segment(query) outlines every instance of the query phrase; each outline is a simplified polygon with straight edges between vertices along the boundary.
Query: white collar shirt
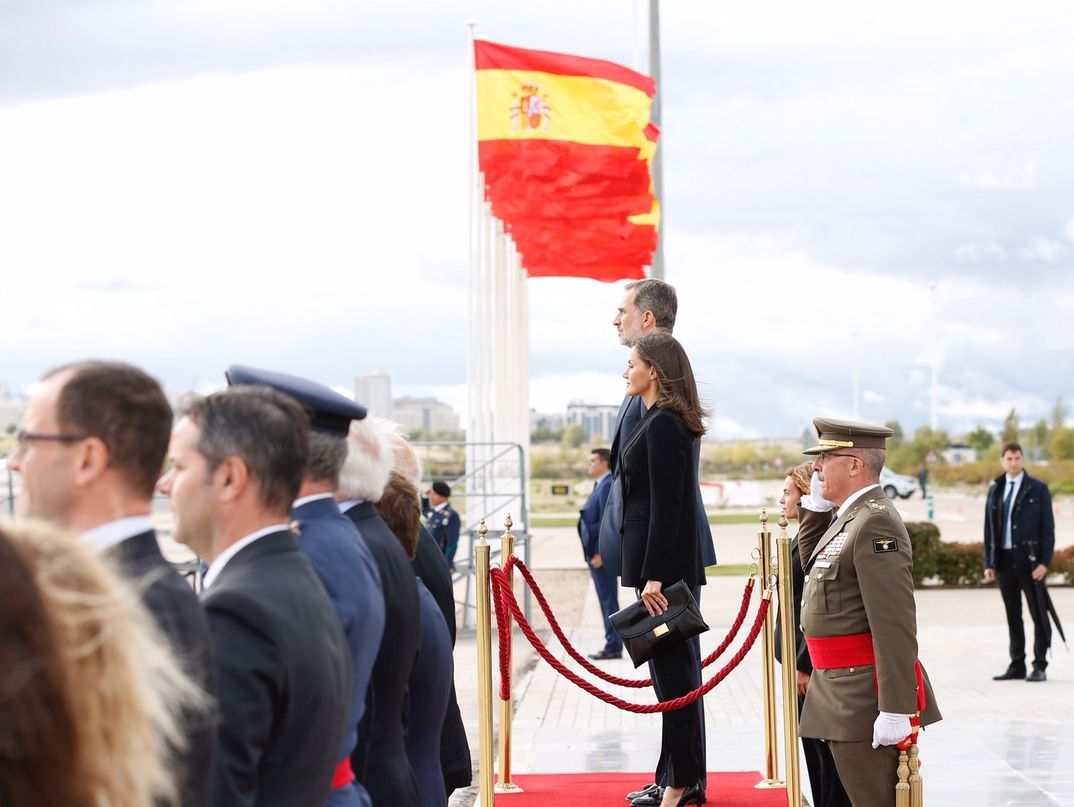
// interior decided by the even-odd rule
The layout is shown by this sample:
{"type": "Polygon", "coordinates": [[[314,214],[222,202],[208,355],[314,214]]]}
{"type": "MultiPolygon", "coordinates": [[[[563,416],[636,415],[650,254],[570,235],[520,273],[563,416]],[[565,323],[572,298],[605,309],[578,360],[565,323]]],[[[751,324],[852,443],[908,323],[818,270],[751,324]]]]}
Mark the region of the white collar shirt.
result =
{"type": "Polygon", "coordinates": [[[79,537],[80,541],[91,546],[98,552],[103,552],[119,544],[128,539],[149,531],[153,529],[149,515],[136,515],[113,520],[100,525],[84,532],[79,537]]]}
{"type": "Polygon", "coordinates": [[[849,509],[851,505],[868,492],[876,488],[880,488],[878,484],[873,484],[860,489],[850,494],[836,512],[836,519],[845,513],[849,509]]]}
{"type": "Polygon", "coordinates": [[[1016,499],[1025,475],[1024,469],[1016,477],[1005,476],[1005,489],[1002,493],[1001,502],[1007,502],[1009,495],[1009,499],[1004,516],[1004,524],[1003,549],[1012,549],[1013,544],[1012,535],[1011,513],[1016,499]]]}
{"type": "Polygon", "coordinates": [[[296,509],[301,506],[311,502],[326,499],[334,499],[334,494],[330,492],[324,492],[305,496],[295,500],[292,505],[292,510],[296,509]]]}
{"type": "Polygon", "coordinates": [[[203,578],[202,583],[203,590],[209,588],[230,560],[243,549],[259,539],[271,534],[289,529],[289,524],[281,523],[266,527],[249,534],[227,547],[210,565],[203,578]]]}

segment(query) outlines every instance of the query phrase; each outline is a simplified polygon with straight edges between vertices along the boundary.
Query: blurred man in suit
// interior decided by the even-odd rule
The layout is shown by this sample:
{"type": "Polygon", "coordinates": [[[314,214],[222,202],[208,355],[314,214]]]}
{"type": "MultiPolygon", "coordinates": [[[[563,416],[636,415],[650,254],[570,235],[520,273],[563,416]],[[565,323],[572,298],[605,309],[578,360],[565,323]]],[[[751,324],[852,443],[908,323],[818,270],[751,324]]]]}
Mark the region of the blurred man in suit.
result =
{"type": "Polygon", "coordinates": [[[202,599],[213,639],[221,718],[217,764],[204,774],[212,780],[213,806],[284,805],[291,807],[323,807],[329,797],[345,732],[344,718],[353,695],[353,673],[349,649],[332,603],[289,527],[291,507],[302,482],[309,454],[309,418],[294,400],[267,388],[237,387],[189,402],[174,429],[169,451],[172,466],[159,483],[161,490],[171,497],[176,523],[174,536],[209,562],[202,599]]]}
{"type": "Polygon", "coordinates": [[[395,457],[388,435],[365,421],[353,421],[346,442],[346,455],[337,490],[338,508],[355,526],[374,557],[382,584],[382,598],[386,616],[385,635],[391,639],[382,643],[374,662],[369,690],[369,711],[361,733],[361,741],[351,761],[377,807],[418,805],[416,781],[406,753],[407,709],[407,687],[421,635],[420,606],[417,584],[409,556],[375,508],[390,478],[395,457]]]}
{"type": "Polygon", "coordinates": [[[618,582],[615,574],[605,567],[602,561],[598,545],[600,525],[611,487],[611,476],[609,468],[609,450],[605,448],[596,448],[591,451],[588,463],[589,476],[595,480],[593,489],[581,511],[577,526],[584,556],[594,583],[604,622],[605,632],[605,643],[602,649],[590,655],[594,660],[617,659],[622,657],[623,644],[608,618],[619,609],[617,593],[618,582]]]}
{"type": "MultiPolygon", "coordinates": [[[[172,410],[159,383],[138,368],[120,362],[86,361],[63,366],[45,374],[24,416],[8,466],[23,475],[18,511],[23,515],[46,519],[81,535],[81,540],[114,559],[125,576],[144,588],[143,600],[190,676],[212,693],[209,626],[191,588],[172,568],[161,554],[150,518],[154,487],[162,469],[172,428],[172,410]]],[[[207,805],[210,791],[204,772],[212,767],[216,735],[211,715],[187,715],[187,750],[181,760],[180,796],[184,805],[207,805]]]]}
{"type": "Polygon", "coordinates": [[[339,512],[335,498],[347,449],[346,435],[352,421],[366,417],[366,408],[316,382],[283,373],[235,365],[226,372],[230,384],[262,384],[290,396],[305,408],[310,417],[309,450],[300,488],[291,509],[292,526],[299,531],[299,546],[323,584],[336,611],[350,651],[353,674],[351,699],[346,714],[346,731],[328,803],[330,807],[366,807],[377,802],[361,771],[354,769],[352,755],[363,740],[361,727],[366,717],[374,661],[380,651],[387,621],[384,604],[383,585],[373,553],[348,519],[339,512]]]}

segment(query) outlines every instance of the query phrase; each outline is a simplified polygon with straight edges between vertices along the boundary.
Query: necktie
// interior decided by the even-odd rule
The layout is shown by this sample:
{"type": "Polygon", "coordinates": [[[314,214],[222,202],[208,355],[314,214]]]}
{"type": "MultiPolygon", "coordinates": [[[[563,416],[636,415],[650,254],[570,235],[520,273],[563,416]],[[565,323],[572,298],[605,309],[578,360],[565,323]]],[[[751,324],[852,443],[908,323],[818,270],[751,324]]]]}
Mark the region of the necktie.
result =
{"type": "Polygon", "coordinates": [[[1010,514],[1011,501],[1012,501],[1015,483],[1015,480],[1010,480],[1008,491],[1003,501],[1002,526],[1003,524],[1003,538],[1005,547],[1008,542],[1008,525],[1010,514]]]}

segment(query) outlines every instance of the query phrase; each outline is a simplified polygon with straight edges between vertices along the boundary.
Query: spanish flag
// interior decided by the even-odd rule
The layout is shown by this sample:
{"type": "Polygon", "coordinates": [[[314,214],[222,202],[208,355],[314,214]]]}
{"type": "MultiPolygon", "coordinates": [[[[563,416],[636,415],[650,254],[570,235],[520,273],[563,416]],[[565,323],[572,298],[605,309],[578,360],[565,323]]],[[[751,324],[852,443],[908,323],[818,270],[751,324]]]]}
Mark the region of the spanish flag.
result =
{"type": "Polygon", "coordinates": [[[480,40],[474,43],[478,105],[477,120],[479,163],[485,178],[485,196],[514,239],[530,276],[582,276],[608,281],[643,277],[656,243],[657,201],[653,198],[650,165],[658,134],[648,119],[655,88],[653,79],[611,62],[544,51],[523,49],[480,40]]]}

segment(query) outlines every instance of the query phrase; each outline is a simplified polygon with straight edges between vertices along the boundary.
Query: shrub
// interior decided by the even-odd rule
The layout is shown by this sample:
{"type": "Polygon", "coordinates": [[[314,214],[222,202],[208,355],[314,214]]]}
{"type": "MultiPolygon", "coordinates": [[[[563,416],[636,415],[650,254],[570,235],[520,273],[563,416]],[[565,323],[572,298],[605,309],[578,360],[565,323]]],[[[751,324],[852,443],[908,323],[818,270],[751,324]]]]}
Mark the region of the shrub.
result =
{"type": "Polygon", "coordinates": [[[906,522],[905,526],[909,535],[913,552],[913,577],[915,586],[920,586],[924,580],[937,575],[937,557],[942,546],[939,529],[933,522],[906,522]]]}
{"type": "Polygon", "coordinates": [[[941,545],[937,560],[936,574],[946,585],[965,586],[978,586],[983,578],[983,543],[976,543],[945,543],[941,545]]]}

